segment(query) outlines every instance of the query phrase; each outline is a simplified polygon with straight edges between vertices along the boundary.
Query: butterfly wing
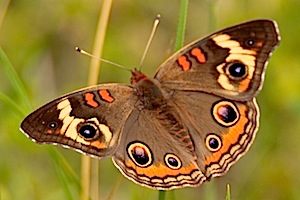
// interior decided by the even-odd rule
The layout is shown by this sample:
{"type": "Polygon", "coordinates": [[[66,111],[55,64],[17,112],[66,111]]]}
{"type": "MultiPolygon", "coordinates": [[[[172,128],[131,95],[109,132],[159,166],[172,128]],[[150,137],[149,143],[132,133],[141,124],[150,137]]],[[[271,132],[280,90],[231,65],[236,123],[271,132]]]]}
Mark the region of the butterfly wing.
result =
{"type": "Polygon", "coordinates": [[[254,98],[248,101],[234,101],[198,91],[174,91],[168,100],[166,105],[161,106],[151,110],[147,109],[139,109],[135,108],[128,118],[121,135],[119,146],[113,156],[113,160],[115,164],[126,177],[135,182],[148,187],[156,189],[165,190],[189,186],[194,187],[198,186],[214,177],[220,176],[226,173],[233,164],[243,155],[247,152],[253,141],[257,132],[259,112],[254,98]]]}
{"type": "Polygon", "coordinates": [[[138,98],[133,95],[133,87],[117,84],[102,84],[102,85],[86,88],[64,96],[53,101],[38,109],[26,117],[22,123],[20,128],[22,132],[35,142],[40,143],[48,143],[61,145],[65,147],[74,149],[82,153],[97,157],[102,157],[111,155],[115,150],[119,142],[119,137],[127,118],[131,112],[138,98]]]}
{"type": "Polygon", "coordinates": [[[265,67],[270,54],[279,43],[279,35],[276,22],[268,20],[255,20],[234,26],[220,31],[208,36],[203,39],[198,40],[188,45],[176,53],[169,59],[161,65],[155,76],[165,88],[179,90],[201,91],[218,95],[228,98],[240,100],[249,100],[258,93],[263,83],[265,67]]]}
{"type": "Polygon", "coordinates": [[[125,176],[137,183],[154,189],[165,190],[190,186],[199,186],[206,178],[199,168],[194,155],[190,138],[184,127],[174,118],[173,113],[168,110],[149,110],[145,109],[141,110],[136,109],[131,113],[123,130],[119,146],[113,157],[114,163],[125,176]]]}
{"type": "Polygon", "coordinates": [[[207,179],[225,174],[234,163],[243,155],[247,152],[255,137],[259,124],[258,120],[259,116],[259,111],[255,99],[247,101],[234,101],[213,95],[200,92],[178,91],[172,96],[172,103],[179,114],[182,121],[188,128],[189,134],[191,135],[195,148],[195,152],[197,156],[197,164],[207,179]]]}

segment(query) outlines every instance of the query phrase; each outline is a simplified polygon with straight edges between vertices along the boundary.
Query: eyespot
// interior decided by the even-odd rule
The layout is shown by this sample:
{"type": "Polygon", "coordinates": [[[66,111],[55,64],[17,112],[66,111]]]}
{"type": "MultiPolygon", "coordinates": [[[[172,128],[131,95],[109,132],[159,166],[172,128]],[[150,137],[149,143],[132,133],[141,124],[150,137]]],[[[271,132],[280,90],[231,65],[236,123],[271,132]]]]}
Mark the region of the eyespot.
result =
{"type": "Polygon", "coordinates": [[[56,129],[58,127],[58,123],[54,121],[53,121],[49,123],[48,126],[50,129],[56,129]]]}
{"type": "Polygon", "coordinates": [[[221,125],[227,127],[233,126],[239,119],[240,115],[238,109],[234,103],[226,100],[220,100],[213,104],[212,109],[212,116],[215,121],[221,125]]]}
{"type": "Polygon", "coordinates": [[[226,73],[231,79],[236,80],[240,80],[246,77],[247,73],[247,66],[244,64],[240,62],[235,62],[228,64],[226,67],[226,73]]]}
{"type": "Polygon", "coordinates": [[[166,165],[170,168],[175,170],[181,168],[182,164],[182,163],[178,156],[177,156],[173,154],[167,153],[169,154],[166,154],[164,158],[165,162],[166,165]]]}
{"type": "Polygon", "coordinates": [[[130,158],[137,166],[145,168],[152,164],[153,160],[151,151],[149,147],[145,144],[141,142],[135,141],[133,142],[128,144],[127,148],[127,152],[130,158]]]}
{"type": "Polygon", "coordinates": [[[211,133],[206,136],[205,141],[206,147],[207,147],[209,151],[214,152],[218,151],[222,146],[222,142],[221,138],[217,135],[213,133],[211,133]]]}
{"type": "Polygon", "coordinates": [[[249,39],[246,41],[246,45],[249,46],[253,46],[255,43],[254,39],[249,39]]]}
{"type": "Polygon", "coordinates": [[[92,140],[99,136],[100,131],[97,125],[92,122],[82,122],[84,123],[79,123],[77,127],[77,131],[81,137],[82,136],[85,140],[92,140]]]}

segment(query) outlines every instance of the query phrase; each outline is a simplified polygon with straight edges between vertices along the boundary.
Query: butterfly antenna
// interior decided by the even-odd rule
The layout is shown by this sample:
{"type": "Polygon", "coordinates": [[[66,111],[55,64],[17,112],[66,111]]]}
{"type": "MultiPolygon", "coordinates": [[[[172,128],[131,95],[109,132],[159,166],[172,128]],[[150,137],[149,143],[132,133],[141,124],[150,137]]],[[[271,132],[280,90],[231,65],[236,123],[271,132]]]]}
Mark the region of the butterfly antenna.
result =
{"type": "Polygon", "coordinates": [[[113,62],[109,61],[105,59],[100,58],[93,55],[82,49],[78,47],[75,47],[75,50],[82,54],[86,55],[90,57],[95,58],[103,62],[110,64],[119,68],[124,69],[130,71],[131,71],[131,70],[124,66],[113,62]]]}
{"type": "Polygon", "coordinates": [[[146,55],[148,51],[150,45],[153,39],[155,33],[160,22],[161,15],[159,14],[158,14],[155,19],[154,21],[152,30],[149,38],[144,51],[139,65],[140,71],[142,66],[142,65],[144,61],[146,55]]]}

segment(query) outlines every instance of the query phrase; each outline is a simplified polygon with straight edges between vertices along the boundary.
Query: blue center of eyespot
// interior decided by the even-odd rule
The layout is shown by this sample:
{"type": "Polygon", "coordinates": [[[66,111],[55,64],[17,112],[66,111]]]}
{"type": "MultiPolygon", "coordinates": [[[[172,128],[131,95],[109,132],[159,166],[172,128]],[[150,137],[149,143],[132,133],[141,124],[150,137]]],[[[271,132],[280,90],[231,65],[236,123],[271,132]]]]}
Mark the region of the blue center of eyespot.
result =
{"type": "Polygon", "coordinates": [[[246,75],[246,66],[244,64],[240,63],[234,63],[230,65],[228,70],[231,76],[232,76],[236,78],[240,78],[246,75]]]}
{"type": "Polygon", "coordinates": [[[255,42],[254,41],[253,39],[249,39],[247,42],[248,47],[249,46],[253,46],[255,42]]]}
{"type": "Polygon", "coordinates": [[[91,125],[88,124],[81,126],[79,130],[79,134],[85,138],[89,139],[94,138],[97,133],[97,130],[91,125]]]}
{"type": "Polygon", "coordinates": [[[57,122],[50,122],[48,126],[52,129],[53,129],[57,128],[58,124],[57,122]]]}

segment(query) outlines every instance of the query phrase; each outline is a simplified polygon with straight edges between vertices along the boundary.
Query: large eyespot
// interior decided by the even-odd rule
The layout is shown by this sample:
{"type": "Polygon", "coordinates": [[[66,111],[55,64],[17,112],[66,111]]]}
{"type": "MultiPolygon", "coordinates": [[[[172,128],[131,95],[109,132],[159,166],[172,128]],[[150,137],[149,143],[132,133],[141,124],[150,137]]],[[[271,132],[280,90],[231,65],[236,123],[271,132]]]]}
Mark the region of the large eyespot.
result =
{"type": "Polygon", "coordinates": [[[221,100],[213,104],[212,109],[212,116],[215,121],[221,125],[226,127],[233,126],[239,119],[240,115],[238,109],[234,103],[226,100],[221,100]]]}
{"type": "Polygon", "coordinates": [[[165,162],[166,165],[170,168],[175,170],[181,168],[182,164],[182,163],[178,156],[177,156],[173,154],[167,153],[169,154],[166,154],[164,158],[165,162]]]}
{"type": "Polygon", "coordinates": [[[85,140],[92,140],[98,137],[100,132],[99,127],[93,122],[82,122],[84,123],[79,123],[77,127],[77,131],[81,137],[82,136],[85,140]]]}
{"type": "Polygon", "coordinates": [[[244,64],[238,61],[239,62],[234,62],[227,65],[226,68],[226,73],[231,79],[236,80],[241,80],[247,76],[247,66],[244,64]]]}
{"type": "Polygon", "coordinates": [[[132,161],[138,166],[143,168],[147,167],[152,164],[153,160],[153,157],[150,148],[145,144],[141,142],[135,141],[130,143],[129,143],[127,147],[127,152],[132,161]]]}
{"type": "Polygon", "coordinates": [[[211,133],[206,136],[205,141],[206,147],[207,147],[209,151],[214,152],[218,151],[222,146],[222,142],[221,138],[217,135],[213,133],[211,133]]]}

